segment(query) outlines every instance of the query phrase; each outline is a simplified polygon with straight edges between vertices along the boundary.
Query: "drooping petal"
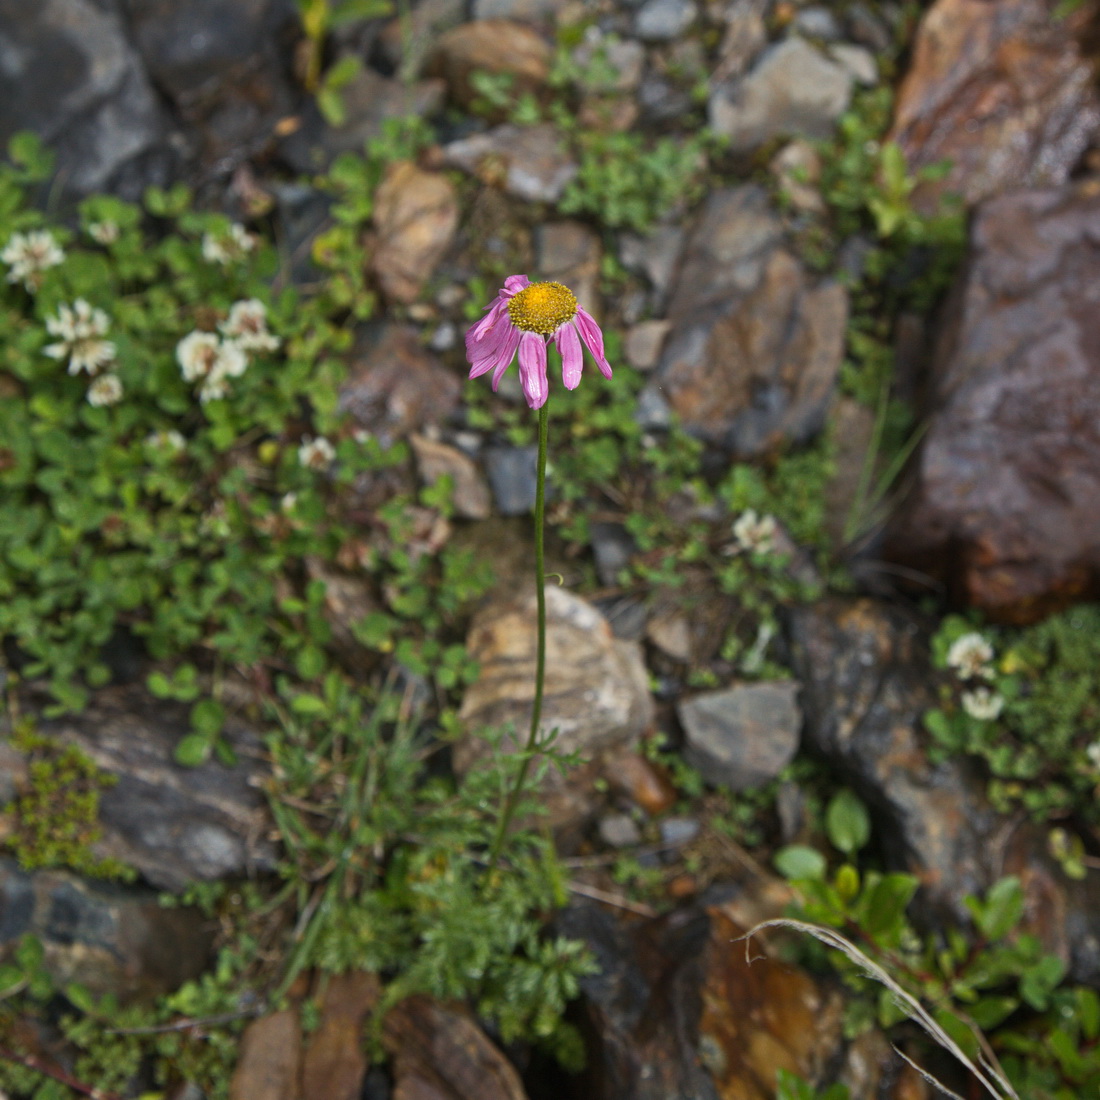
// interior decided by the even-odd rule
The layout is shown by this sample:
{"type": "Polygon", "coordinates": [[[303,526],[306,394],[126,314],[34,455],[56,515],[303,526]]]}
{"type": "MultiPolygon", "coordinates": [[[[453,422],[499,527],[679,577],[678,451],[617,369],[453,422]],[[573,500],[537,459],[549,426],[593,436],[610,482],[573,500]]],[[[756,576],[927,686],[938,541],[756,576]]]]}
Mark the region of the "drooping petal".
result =
{"type": "Polygon", "coordinates": [[[514,327],[509,327],[504,333],[494,366],[492,378],[492,388],[495,393],[501,379],[511,364],[519,347],[521,335],[520,331],[514,327]]]}
{"type": "Polygon", "coordinates": [[[506,278],[501,295],[505,296],[509,298],[531,285],[530,281],[526,275],[514,275],[506,278]]]}
{"type": "Polygon", "coordinates": [[[520,338],[519,351],[519,369],[521,385],[530,409],[538,409],[547,401],[548,393],[546,344],[545,338],[536,333],[524,332],[520,338]]]}
{"type": "Polygon", "coordinates": [[[498,329],[492,336],[481,343],[469,357],[472,364],[469,376],[471,379],[481,376],[491,370],[498,370],[502,373],[510,363],[514,356],[519,343],[519,331],[510,325],[498,329]]]}
{"type": "Polygon", "coordinates": [[[562,358],[563,370],[562,376],[565,387],[570,390],[576,388],[580,383],[583,365],[583,354],[579,335],[574,323],[570,322],[561,327],[555,335],[554,340],[562,358]]]}
{"type": "Polygon", "coordinates": [[[605,356],[602,332],[593,317],[582,308],[578,307],[575,322],[586,345],[593,356],[601,372],[608,378],[612,378],[612,369],[605,356]]]}
{"type": "Polygon", "coordinates": [[[487,313],[469,329],[466,335],[466,345],[468,350],[474,345],[486,338],[491,332],[500,320],[507,307],[507,301],[501,294],[487,308],[487,313]]]}

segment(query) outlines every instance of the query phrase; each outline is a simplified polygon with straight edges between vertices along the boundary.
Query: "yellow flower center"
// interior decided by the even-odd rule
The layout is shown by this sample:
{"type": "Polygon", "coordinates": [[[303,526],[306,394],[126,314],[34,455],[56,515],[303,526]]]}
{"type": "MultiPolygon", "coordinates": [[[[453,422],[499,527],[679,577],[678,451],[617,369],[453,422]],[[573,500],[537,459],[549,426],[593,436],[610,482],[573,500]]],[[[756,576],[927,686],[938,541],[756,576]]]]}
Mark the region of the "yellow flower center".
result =
{"type": "Polygon", "coordinates": [[[509,300],[507,309],[512,324],[525,331],[537,333],[544,336],[550,336],[562,325],[573,319],[577,311],[577,298],[567,287],[557,282],[542,282],[533,284],[518,293],[509,300]]]}

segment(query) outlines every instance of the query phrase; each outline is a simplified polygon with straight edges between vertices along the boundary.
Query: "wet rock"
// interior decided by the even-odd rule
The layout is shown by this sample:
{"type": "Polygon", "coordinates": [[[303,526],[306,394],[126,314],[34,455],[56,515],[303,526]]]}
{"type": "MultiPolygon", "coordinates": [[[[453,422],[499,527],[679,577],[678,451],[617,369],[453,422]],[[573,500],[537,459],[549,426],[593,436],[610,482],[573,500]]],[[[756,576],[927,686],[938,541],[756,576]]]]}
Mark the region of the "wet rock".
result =
{"type": "Polygon", "coordinates": [[[19,130],[33,130],[58,153],[57,172],[66,187],[79,195],[106,189],[137,200],[150,184],[167,184],[180,159],[174,145],[174,132],[118,14],[111,6],[87,0],[43,0],[30,6],[22,0],[0,0],[0,127],[0,146],[19,130]]]}
{"type": "Polygon", "coordinates": [[[271,131],[276,121],[294,110],[297,94],[291,85],[286,47],[297,23],[293,7],[282,0],[244,0],[228,5],[219,0],[147,0],[129,6],[129,24],[133,39],[158,90],[170,100],[176,112],[201,138],[204,161],[226,156],[240,156],[241,147],[248,148],[271,131]]]}
{"type": "Polygon", "coordinates": [[[347,378],[341,387],[338,403],[340,411],[348,413],[358,426],[375,434],[386,445],[430,424],[440,425],[450,417],[458,404],[460,383],[421,343],[418,330],[410,326],[385,323],[367,328],[357,342],[347,378]]]}
{"type": "Polygon", "coordinates": [[[1100,591],[1100,543],[1096,518],[1100,511],[1100,381],[1095,350],[1100,347],[1100,254],[1100,196],[1093,187],[1008,194],[981,207],[972,229],[971,260],[959,282],[935,347],[931,419],[917,459],[913,491],[887,535],[890,557],[945,580],[955,596],[999,618],[1027,622],[1052,609],[1100,591]]]}
{"type": "Polygon", "coordinates": [[[526,1094],[515,1068],[485,1035],[468,1010],[458,1005],[441,1003],[424,996],[412,996],[394,1007],[386,1016],[383,1043],[393,1062],[394,1100],[526,1100],[526,1094]]]}
{"type": "Polygon", "coordinates": [[[696,5],[690,0],[646,0],[635,14],[634,28],[636,36],[644,41],[655,42],[671,41],[683,34],[691,25],[697,17],[696,5]]]}
{"type": "Polygon", "coordinates": [[[124,1002],[169,992],[202,973],[213,953],[214,930],[197,910],[162,908],[153,890],[90,881],[63,870],[24,871],[12,860],[0,858],[0,946],[7,947],[29,933],[44,944],[44,965],[58,986],[76,982],[95,994],[113,993],[124,1002]]]}
{"type": "Polygon", "coordinates": [[[629,365],[637,370],[646,371],[652,370],[658,362],[663,345],[671,325],[667,320],[649,320],[633,325],[626,333],[624,341],[624,354],[629,365]]]}
{"type": "Polygon", "coordinates": [[[38,722],[41,734],[78,745],[101,769],[117,777],[117,783],[101,792],[100,805],[101,840],[93,847],[97,857],[118,859],[136,868],[148,882],[160,888],[177,892],[189,883],[273,869],[275,853],[267,835],[269,825],[265,801],[256,783],[260,736],[232,715],[222,735],[238,754],[239,762],[230,768],[212,759],[196,767],[180,767],[172,757],[177,744],[191,730],[187,706],[153,698],[142,687],[102,689],[82,713],[38,722]]]}
{"type": "Polygon", "coordinates": [[[360,1100],[363,1082],[369,1066],[364,1050],[363,1035],[364,1020],[377,1004],[381,993],[379,980],[373,974],[353,971],[329,977],[320,1006],[320,1022],[309,1038],[304,1052],[301,1076],[301,1094],[304,1100],[314,1097],[324,1097],[328,1100],[360,1100]]]}
{"type": "Polygon", "coordinates": [[[921,731],[923,714],[937,703],[924,632],[905,612],[870,600],[834,598],[793,610],[790,620],[793,665],[803,685],[804,745],[829,761],[866,801],[882,834],[882,852],[893,869],[910,871],[920,878],[930,902],[964,920],[963,896],[984,892],[992,882],[989,842],[1000,822],[984,797],[984,782],[957,759],[931,765],[921,731]]]}
{"type": "Polygon", "coordinates": [[[899,142],[911,170],[949,160],[952,169],[943,181],[923,183],[914,193],[914,202],[930,210],[942,193],[959,193],[971,204],[1010,189],[1063,184],[1100,127],[1100,102],[1091,61],[1084,56],[1079,40],[1090,17],[1088,5],[1066,18],[1052,18],[1052,5],[1046,0],[1006,0],[992,5],[975,0],[938,0],[922,21],[915,40],[911,65],[899,91],[890,139],[899,142]]]}
{"type": "MultiPolygon", "coordinates": [[[[777,248],[764,262],[759,284],[746,291],[730,293],[723,300],[680,316],[668,337],[652,387],[658,387],[688,431],[742,459],[757,457],[786,444],[806,442],[822,428],[842,359],[847,315],[847,294],[840,284],[828,281],[814,284],[791,254],[777,248]]],[[[738,266],[747,273],[758,261],[753,258],[738,266]]],[[[737,269],[721,277],[732,278],[737,269]]]]}
{"type": "Polygon", "coordinates": [[[527,515],[534,509],[537,490],[536,475],[537,447],[488,447],[485,452],[486,470],[496,511],[503,516],[527,515]]]}
{"type": "Polygon", "coordinates": [[[284,1009],[251,1022],[242,1034],[238,1058],[229,1086],[229,1100],[300,1100],[299,1080],[302,1052],[302,1030],[296,1009],[284,1009]]]}
{"type": "Polygon", "coordinates": [[[704,693],[679,702],[677,712],[685,732],[685,757],[709,782],[720,783],[736,791],[754,788],[776,777],[797,753],[802,717],[797,701],[798,686],[793,680],[739,685],[729,689],[704,693]]]}
{"type": "Polygon", "coordinates": [[[476,463],[459,449],[414,433],[410,438],[422,480],[427,484],[433,484],[443,477],[449,477],[453,485],[453,505],[457,516],[468,519],[487,519],[492,511],[489,489],[476,463]]]}
{"type": "MultiPolygon", "coordinates": [[[[558,730],[557,747],[566,752],[578,751],[591,762],[563,779],[555,770],[548,773],[546,790],[551,823],[560,828],[582,821],[592,813],[590,785],[604,755],[617,753],[634,745],[652,721],[653,708],[639,645],[615,639],[606,620],[590,604],[552,582],[545,587],[547,615],[547,649],[542,730],[558,730]]],[[[530,723],[535,673],[535,592],[490,604],[474,616],[466,648],[482,669],[478,680],[467,691],[459,714],[467,730],[511,725],[524,740],[530,723]]],[[[486,748],[483,741],[470,738],[454,746],[455,765],[462,774],[474,767],[486,748]]]]}
{"type": "Polygon", "coordinates": [[[442,151],[444,164],[469,172],[488,184],[500,186],[508,193],[526,201],[554,203],[560,199],[569,181],[576,175],[577,166],[566,154],[557,131],[550,125],[522,127],[506,124],[487,132],[449,143],[442,151]]]}
{"type": "Polygon", "coordinates": [[[539,224],[534,235],[538,268],[541,278],[562,282],[573,291],[582,307],[600,319],[599,283],[602,252],[599,236],[586,226],[576,221],[560,221],[539,224]]]}
{"type": "Polygon", "coordinates": [[[385,297],[391,301],[408,304],[414,301],[452,241],[458,224],[458,205],[454,187],[443,174],[425,171],[409,161],[396,161],[389,164],[375,195],[373,219],[377,240],[371,260],[371,268],[385,297]]]}
{"type": "Polygon", "coordinates": [[[769,49],[745,77],[725,82],[714,89],[708,102],[708,117],[712,130],[728,139],[734,152],[749,152],[777,136],[788,135],[823,138],[829,135],[836,120],[847,109],[851,90],[851,78],[845,69],[831,61],[802,39],[790,38],[769,49]]]}
{"type": "Polygon", "coordinates": [[[479,98],[471,79],[472,73],[479,72],[510,75],[512,79],[511,91],[517,98],[524,93],[536,93],[544,87],[548,78],[551,50],[544,38],[531,28],[521,23],[499,19],[485,19],[464,24],[442,34],[425,64],[426,75],[442,78],[446,83],[450,99],[467,109],[479,98]]]}

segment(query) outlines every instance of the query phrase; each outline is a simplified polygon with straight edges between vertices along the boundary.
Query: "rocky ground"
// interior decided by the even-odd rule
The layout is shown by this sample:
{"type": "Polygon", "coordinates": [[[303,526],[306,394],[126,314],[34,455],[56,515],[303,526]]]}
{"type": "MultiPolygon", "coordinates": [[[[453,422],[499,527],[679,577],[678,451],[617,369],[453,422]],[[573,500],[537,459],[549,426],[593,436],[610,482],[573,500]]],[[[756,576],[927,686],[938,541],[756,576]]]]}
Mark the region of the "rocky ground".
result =
{"type": "MultiPolygon", "coordinates": [[[[306,90],[310,48],[291,0],[47,0],[35,6],[0,0],[0,136],[34,129],[59,156],[47,207],[104,191],[137,201],[148,187],[187,182],[200,203],[277,240],[286,279],[307,290],[320,278],[311,250],[330,227],[331,195],[316,182],[342,155],[386,134],[386,120],[413,116],[435,127],[416,155],[389,162],[374,193],[361,273],[377,299],[373,317],[357,324],[337,400],[352,429],[410,447],[410,462],[340,491],[366,533],[387,495],[450,478],[453,509],[414,515],[416,555],[459,542],[493,565],[491,589],[459,622],[463,649],[481,671],[454,702],[463,729],[528,720],[535,658],[528,519],[534,500],[533,439],[513,371],[493,401],[464,383],[462,330],[513,270],[566,283],[615,337],[615,373],[639,378],[612,415],[637,426],[641,449],[670,451],[674,430],[698,442],[692,479],[715,486],[735,467],[774,474],[785,454],[829,454],[824,475],[788,475],[814,498],[776,524],[735,527],[751,509],[692,489],[601,478],[583,440],[609,422],[563,421],[551,444],[551,562],[546,720],[584,763],[545,782],[542,794],[566,869],[569,899],[551,927],[588,945],[598,963],[569,1012],[587,1041],[587,1069],[571,1077],[524,1043],[494,1042],[467,1005],[417,995],[388,1014],[379,1059],[360,1038],[382,991],[377,976],[356,969],[312,988],[302,975],[286,1001],[242,1006],[225,1087],[233,1100],[579,1097],[748,1100],[773,1096],[779,1068],[821,1087],[840,1080],[852,1097],[915,1100],[935,1091],[891,1051],[882,1030],[845,1027],[845,987],[815,961],[747,960],[738,936],[797,900],[771,859],[781,848],[825,848],[819,804],[837,789],[855,792],[874,825],[866,866],[917,876],[914,923],[925,932],[972,919],[965,900],[1013,873],[1023,886],[1025,926],[1081,987],[1100,988],[1096,822],[1075,812],[1038,819],[991,793],[988,754],[934,751],[924,718],[957,689],[933,640],[949,610],[1015,630],[1100,597],[1100,103],[1096,7],[1029,0],[811,4],[786,0],[432,0],[332,28],[323,43],[323,71],[361,61],[325,114],[306,90]],[[917,427],[892,440],[905,474],[869,503],[864,472],[889,472],[867,346],[889,356],[888,394],[917,427]],[[631,516],[655,505],[684,541],[654,546],[631,516]],[[1080,846],[1083,875],[1068,875],[1050,841],[1052,822],[1080,846]],[[588,465],[574,494],[571,453],[588,465]]],[[[223,734],[235,757],[182,768],[172,754],[188,730],[188,707],[149,694],[147,653],[123,638],[107,658],[115,677],[78,713],[42,715],[38,732],[75,746],[116,781],[101,793],[96,855],[137,869],[130,885],[0,860],[0,942],[37,935],[53,979],[131,999],[171,990],[206,971],[219,928],[197,909],[156,903],[193,882],[264,882],[278,867],[283,841],[270,815],[264,731],[242,705],[223,734]]],[[[304,556],[300,575],[322,584],[333,649],[366,679],[385,671],[389,657],[365,656],[356,626],[392,598],[363,565],[304,556]]],[[[47,1074],[58,1097],[87,1091],[69,1050],[39,1033],[7,1037],[0,1056],[47,1074]]],[[[30,780],[28,752],[4,743],[0,784],[9,803],[30,780]]],[[[470,737],[455,741],[447,765],[459,777],[478,771],[486,749],[470,737]]],[[[1099,702],[1083,706],[1072,759],[1085,761],[1099,702]]],[[[205,1093],[184,1078],[158,1094],[194,1100],[205,1093]]],[[[604,385],[589,367],[581,391],[604,385]]]]}

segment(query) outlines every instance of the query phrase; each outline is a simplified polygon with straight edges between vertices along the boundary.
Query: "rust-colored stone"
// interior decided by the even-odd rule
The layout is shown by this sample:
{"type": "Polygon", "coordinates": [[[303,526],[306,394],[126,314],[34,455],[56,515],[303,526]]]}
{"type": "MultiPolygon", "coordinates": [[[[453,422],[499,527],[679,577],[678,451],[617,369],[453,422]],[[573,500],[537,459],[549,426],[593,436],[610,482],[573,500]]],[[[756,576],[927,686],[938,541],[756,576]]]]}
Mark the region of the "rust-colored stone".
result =
{"type": "Polygon", "coordinates": [[[322,999],[320,1024],[310,1037],[305,1052],[301,1075],[303,1100],[358,1100],[368,1063],[364,1050],[363,1025],[366,1016],[377,1004],[380,993],[380,983],[375,975],[363,972],[352,972],[330,978],[322,999]]]}
{"type": "Polygon", "coordinates": [[[304,1100],[299,1087],[299,1077],[301,1065],[301,1029],[296,1009],[285,1009],[253,1021],[246,1029],[242,1037],[239,1056],[229,1087],[229,1100],[304,1100]]]}

